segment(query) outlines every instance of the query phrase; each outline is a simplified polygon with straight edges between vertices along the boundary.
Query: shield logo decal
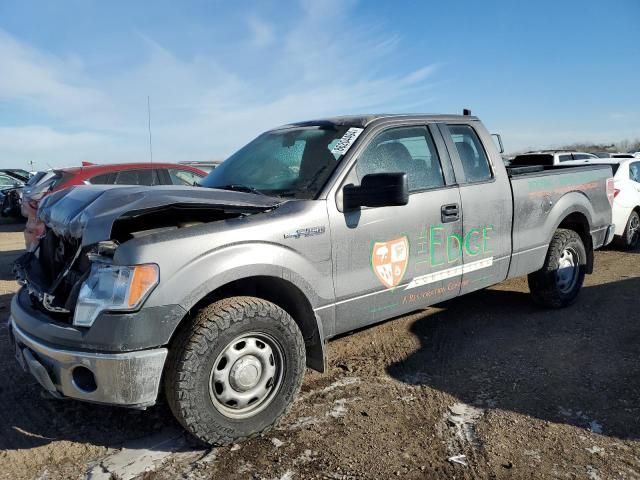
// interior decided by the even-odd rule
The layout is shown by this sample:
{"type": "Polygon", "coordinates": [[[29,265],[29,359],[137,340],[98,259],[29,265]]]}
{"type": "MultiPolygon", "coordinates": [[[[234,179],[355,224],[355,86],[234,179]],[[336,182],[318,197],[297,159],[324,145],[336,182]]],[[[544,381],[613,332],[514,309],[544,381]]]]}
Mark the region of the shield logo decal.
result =
{"type": "Polygon", "coordinates": [[[374,272],[383,285],[387,288],[392,288],[398,285],[401,281],[404,275],[408,263],[409,245],[407,237],[404,236],[399,238],[385,242],[375,242],[372,249],[371,260],[374,272]]]}

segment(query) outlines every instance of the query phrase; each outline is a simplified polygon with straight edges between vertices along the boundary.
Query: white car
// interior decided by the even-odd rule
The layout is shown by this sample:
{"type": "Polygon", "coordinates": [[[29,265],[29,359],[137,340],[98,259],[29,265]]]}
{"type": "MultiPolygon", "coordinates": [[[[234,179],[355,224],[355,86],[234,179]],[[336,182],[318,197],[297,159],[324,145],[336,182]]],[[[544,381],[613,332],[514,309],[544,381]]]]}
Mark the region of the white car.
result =
{"type": "Polygon", "coordinates": [[[628,159],[620,157],[617,170],[614,176],[614,189],[613,221],[616,225],[616,234],[620,243],[627,248],[632,249],[638,248],[640,241],[640,158],[628,159]]]}
{"type": "Polygon", "coordinates": [[[569,162],[580,162],[584,163],[588,161],[599,160],[598,156],[590,153],[559,150],[547,150],[543,151],[530,152],[518,155],[511,160],[510,166],[554,166],[567,164],[569,162]]]}
{"type": "Polygon", "coordinates": [[[600,158],[636,158],[633,153],[622,153],[602,152],[596,152],[596,155],[600,158]]]}
{"type": "Polygon", "coordinates": [[[628,249],[636,249],[640,244],[640,158],[636,158],[629,154],[612,154],[616,157],[608,158],[600,158],[596,160],[567,162],[566,165],[604,164],[611,165],[614,176],[614,201],[612,210],[615,227],[616,240],[618,244],[628,249]]]}

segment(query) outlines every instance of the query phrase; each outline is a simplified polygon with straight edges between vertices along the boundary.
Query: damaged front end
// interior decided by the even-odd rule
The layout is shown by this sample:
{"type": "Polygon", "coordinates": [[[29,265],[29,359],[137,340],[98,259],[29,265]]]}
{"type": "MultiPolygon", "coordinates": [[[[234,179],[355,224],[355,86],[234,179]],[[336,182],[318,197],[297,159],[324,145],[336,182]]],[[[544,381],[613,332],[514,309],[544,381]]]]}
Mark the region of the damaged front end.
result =
{"type": "Polygon", "coordinates": [[[112,188],[82,186],[49,195],[40,206],[38,216],[47,226],[35,249],[22,255],[14,264],[14,272],[19,283],[28,291],[33,307],[45,312],[56,321],[71,324],[78,327],[90,327],[97,316],[104,311],[130,311],[139,308],[160,280],[158,266],[154,264],[123,266],[112,263],[118,246],[132,239],[265,211],[278,206],[278,199],[239,192],[187,187],[128,187],[112,188]]]}
{"type": "Polygon", "coordinates": [[[34,305],[39,307],[43,310],[55,315],[57,319],[66,320],[73,311],[78,295],[81,284],[88,276],[91,264],[88,256],[83,254],[83,249],[79,241],[65,241],[49,229],[41,239],[36,250],[27,252],[18,258],[14,264],[14,273],[17,281],[27,289],[34,305]]]}

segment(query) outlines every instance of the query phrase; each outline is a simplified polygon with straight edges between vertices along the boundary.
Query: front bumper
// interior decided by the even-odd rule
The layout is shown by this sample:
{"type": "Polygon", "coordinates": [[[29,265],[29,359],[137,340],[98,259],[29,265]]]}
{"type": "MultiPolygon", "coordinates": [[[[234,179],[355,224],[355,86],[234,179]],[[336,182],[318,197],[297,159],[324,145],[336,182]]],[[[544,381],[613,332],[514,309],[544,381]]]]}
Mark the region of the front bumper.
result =
{"type": "Polygon", "coordinates": [[[97,353],[66,350],[46,345],[21,330],[11,317],[9,321],[10,338],[15,350],[18,362],[26,371],[30,372],[43,387],[56,397],[66,397],[91,402],[141,408],[153,405],[157,399],[164,364],[168,352],[166,348],[157,348],[146,350],[118,353],[97,353]]]}

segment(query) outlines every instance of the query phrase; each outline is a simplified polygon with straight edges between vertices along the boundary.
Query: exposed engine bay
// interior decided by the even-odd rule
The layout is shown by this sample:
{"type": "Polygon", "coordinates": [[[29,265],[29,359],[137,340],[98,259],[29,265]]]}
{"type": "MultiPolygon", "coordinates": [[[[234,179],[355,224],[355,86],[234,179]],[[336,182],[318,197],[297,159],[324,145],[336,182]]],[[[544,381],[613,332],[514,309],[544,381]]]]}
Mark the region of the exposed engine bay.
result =
{"type": "Polygon", "coordinates": [[[139,187],[105,188],[84,186],[70,189],[48,196],[40,207],[38,215],[47,226],[35,249],[24,254],[15,261],[14,268],[16,279],[28,290],[34,307],[44,311],[58,321],[71,323],[80,291],[95,264],[111,265],[117,247],[130,240],[173,230],[189,228],[206,223],[244,216],[268,210],[277,206],[278,199],[221,190],[174,187],[139,187]]]}

